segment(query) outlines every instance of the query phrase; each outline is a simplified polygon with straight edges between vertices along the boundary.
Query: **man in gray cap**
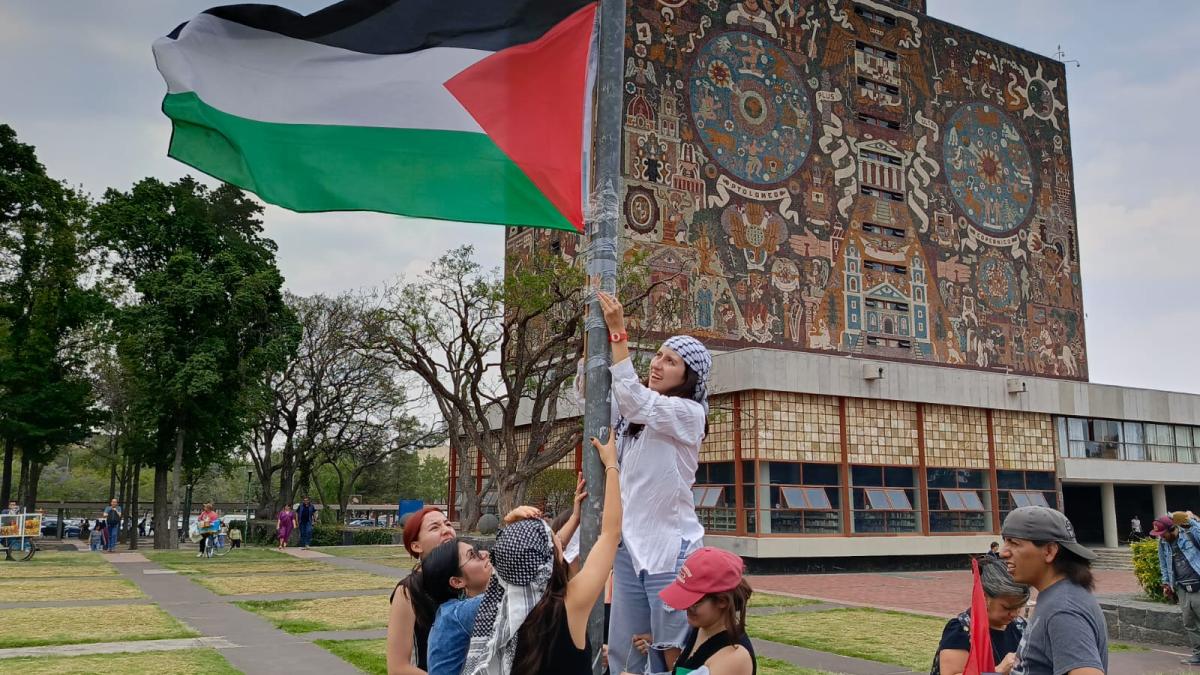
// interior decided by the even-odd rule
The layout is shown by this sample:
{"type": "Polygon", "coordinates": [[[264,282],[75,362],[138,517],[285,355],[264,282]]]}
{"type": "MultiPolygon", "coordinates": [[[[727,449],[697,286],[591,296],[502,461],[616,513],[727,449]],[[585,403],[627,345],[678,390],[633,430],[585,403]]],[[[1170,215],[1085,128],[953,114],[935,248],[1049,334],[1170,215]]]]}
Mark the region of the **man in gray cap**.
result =
{"type": "Polygon", "coordinates": [[[1011,675],[1104,675],[1108,668],[1108,650],[1105,619],[1093,594],[1094,580],[1090,566],[1097,555],[1077,542],[1073,526],[1063,513],[1047,507],[1030,506],[1015,509],[1006,517],[1001,532],[1004,542],[1000,553],[1016,582],[1033,586],[1038,592],[1035,612],[1018,649],[1018,662],[1011,675]]]}

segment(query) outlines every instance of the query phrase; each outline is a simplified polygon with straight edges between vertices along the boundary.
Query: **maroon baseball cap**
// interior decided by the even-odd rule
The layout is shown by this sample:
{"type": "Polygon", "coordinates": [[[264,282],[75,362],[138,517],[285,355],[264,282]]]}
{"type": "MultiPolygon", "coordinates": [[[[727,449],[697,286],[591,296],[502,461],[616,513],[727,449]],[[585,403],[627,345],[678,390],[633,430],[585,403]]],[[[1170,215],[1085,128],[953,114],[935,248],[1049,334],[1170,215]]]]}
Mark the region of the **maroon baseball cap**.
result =
{"type": "Polygon", "coordinates": [[[1169,515],[1165,515],[1157,518],[1153,521],[1150,536],[1159,537],[1171,530],[1175,525],[1171,516],[1169,515]]]}
{"type": "Polygon", "coordinates": [[[678,610],[686,610],[697,602],[707,594],[728,591],[737,587],[742,579],[744,564],[740,557],[732,553],[712,547],[702,547],[688,557],[679,571],[676,580],[659,593],[660,599],[667,605],[678,610]]]}

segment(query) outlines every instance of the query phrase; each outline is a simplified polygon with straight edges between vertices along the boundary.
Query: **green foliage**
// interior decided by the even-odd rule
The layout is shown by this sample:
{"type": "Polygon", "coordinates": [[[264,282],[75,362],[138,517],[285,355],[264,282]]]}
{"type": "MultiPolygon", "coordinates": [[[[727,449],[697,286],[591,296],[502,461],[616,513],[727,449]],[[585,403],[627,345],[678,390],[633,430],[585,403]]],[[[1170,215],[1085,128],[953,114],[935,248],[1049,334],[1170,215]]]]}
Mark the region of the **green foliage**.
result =
{"type": "Polygon", "coordinates": [[[109,252],[114,276],[127,284],[137,301],[121,308],[115,322],[118,334],[117,351],[131,378],[132,407],[154,439],[149,463],[160,467],[170,463],[178,434],[184,438],[184,465],[197,471],[223,459],[241,444],[264,395],[261,389],[262,373],[282,367],[299,338],[295,318],[282,299],[282,277],[275,263],[275,243],[261,235],[261,206],[229,184],[210,190],[189,177],[168,185],[148,177],[126,192],[109,190],[94,219],[98,237],[109,252]]]}
{"type": "Polygon", "coordinates": [[[558,468],[551,468],[543,471],[537,475],[529,482],[526,494],[527,500],[530,504],[541,505],[547,512],[556,513],[564,509],[568,510],[572,507],[574,492],[577,482],[577,475],[573,470],[558,468]]]}
{"type": "MultiPolygon", "coordinates": [[[[99,418],[86,368],[84,333],[105,308],[105,295],[94,285],[84,284],[91,271],[92,244],[86,229],[91,206],[86,197],[48,176],[31,146],[20,143],[11,127],[0,124],[0,259],[4,263],[0,273],[0,391],[0,437],[23,452],[23,457],[36,463],[46,463],[61,447],[84,439],[99,418]]],[[[5,478],[11,475],[6,464],[5,478]]]]}
{"type": "Polygon", "coordinates": [[[1140,541],[1132,542],[1130,546],[1133,554],[1134,573],[1147,596],[1152,600],[1165,603],[1169,601],[1162,589],[1162,582],[1158,551],[1158,539],[1149,538],[1140,541]]]}
{"type": "Polygon", "coordinates": [[[344,533],[351,533],[350,545],[391,545],[403,532],[398,529],[365,527],[361,528],[354,528],[332,525],[316,524],[314,528],[312,546],[339,546],[345,544],[344,533]]]}

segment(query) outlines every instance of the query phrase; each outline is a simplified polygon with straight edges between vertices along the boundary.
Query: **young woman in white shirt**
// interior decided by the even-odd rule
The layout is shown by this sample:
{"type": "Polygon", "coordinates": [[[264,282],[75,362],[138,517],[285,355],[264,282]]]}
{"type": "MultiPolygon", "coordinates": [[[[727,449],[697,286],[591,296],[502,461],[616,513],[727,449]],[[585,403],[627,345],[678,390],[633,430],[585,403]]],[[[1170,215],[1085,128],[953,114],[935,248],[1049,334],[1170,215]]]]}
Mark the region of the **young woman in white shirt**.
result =
{"type": "Polygon", "coordinates": [[[634,636],[652,634],[655,649],[663,653],[669,671],[688,631],[687,613],[665,606],[658,593],[672,582],[687,556],[702,546],[703,529],[696,515],[692,492],[701,444],[707,430],[707,382],[712,360],[706,347],[691,336],[675,336],[664,342],[651,361],[647,380],[640,381],[631,363],[623,309],[616,297],[600,292],[599,298],[610,337],[612,353],[612,423],[618,442],[623,509],[622,540],[614,565],[608,656],[610,672],[644,672],[647,658],[634,646],[634,636]]]}

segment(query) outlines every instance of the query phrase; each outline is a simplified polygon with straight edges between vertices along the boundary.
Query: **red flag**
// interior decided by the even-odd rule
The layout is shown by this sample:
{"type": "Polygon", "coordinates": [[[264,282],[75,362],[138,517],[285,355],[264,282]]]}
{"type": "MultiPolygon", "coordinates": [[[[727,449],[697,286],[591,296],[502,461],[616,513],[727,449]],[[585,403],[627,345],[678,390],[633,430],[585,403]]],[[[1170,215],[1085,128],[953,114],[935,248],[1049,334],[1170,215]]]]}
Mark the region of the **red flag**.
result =
{"type": "Polygon", "coordinates": [[[963,675],[978,675],[995,672],[995,666],[986,598],[981,581],[978,561],[972,558],[973,584],[970,630],[970,647],[968,659],[963,675]]]}

